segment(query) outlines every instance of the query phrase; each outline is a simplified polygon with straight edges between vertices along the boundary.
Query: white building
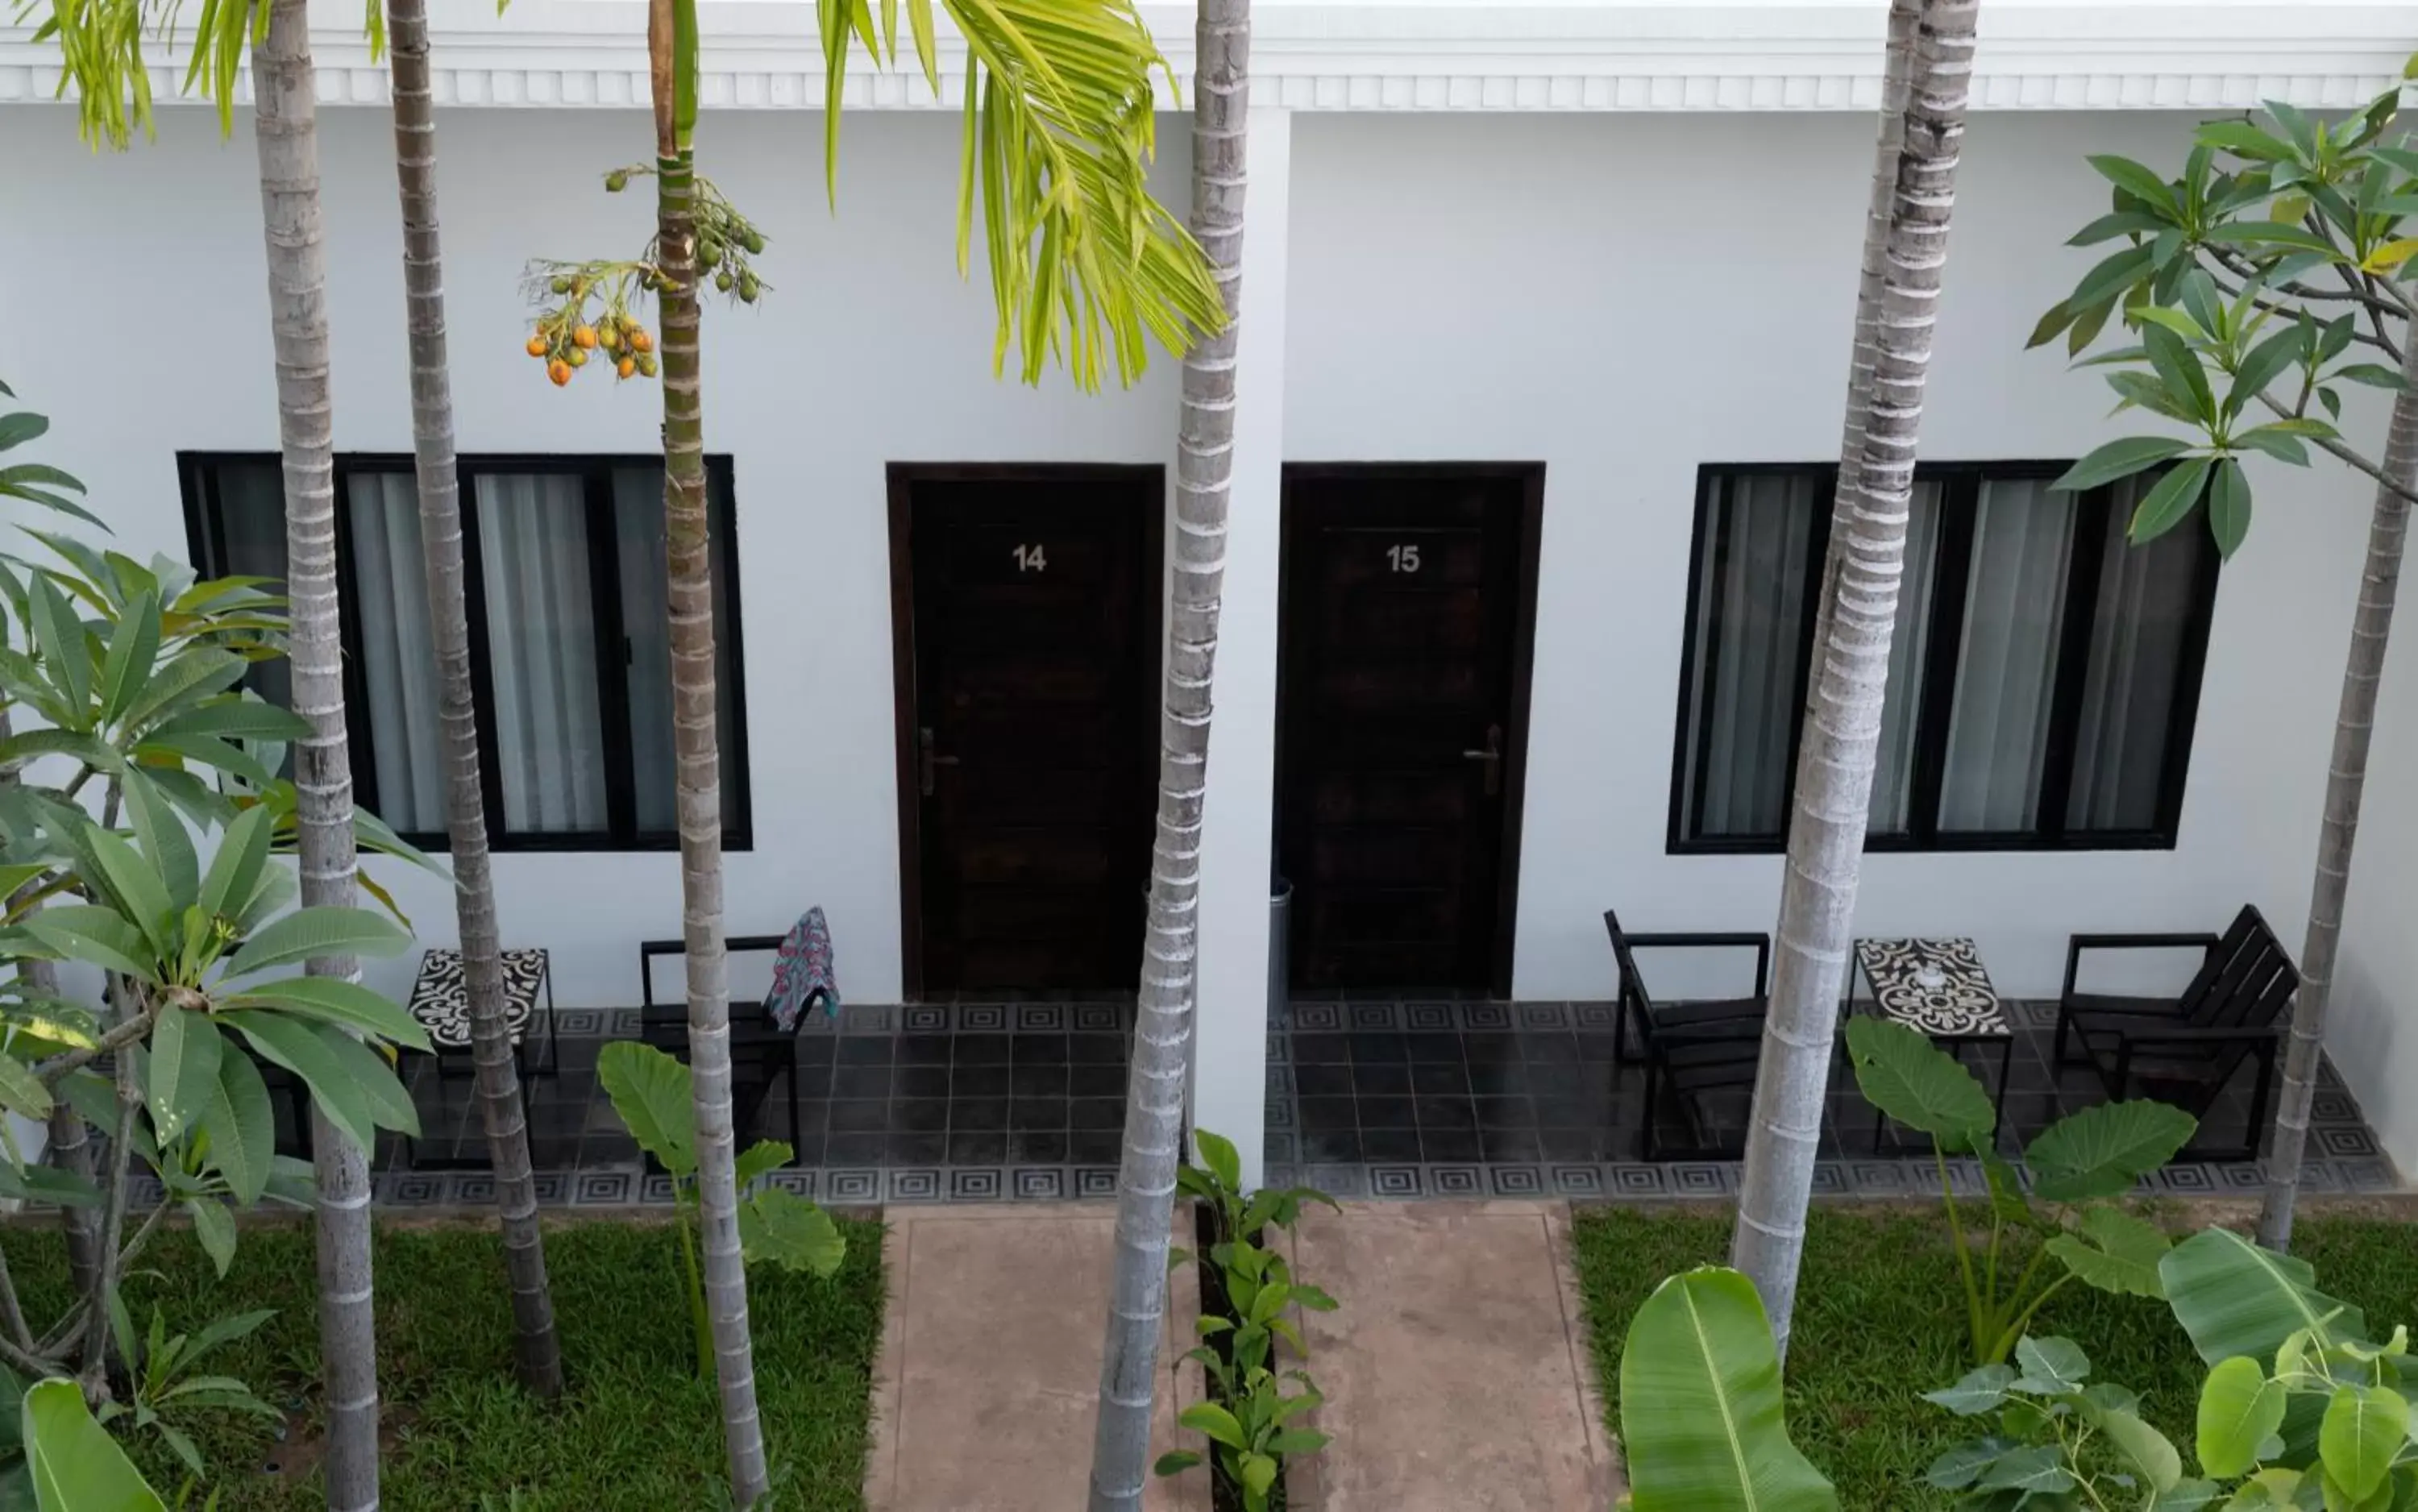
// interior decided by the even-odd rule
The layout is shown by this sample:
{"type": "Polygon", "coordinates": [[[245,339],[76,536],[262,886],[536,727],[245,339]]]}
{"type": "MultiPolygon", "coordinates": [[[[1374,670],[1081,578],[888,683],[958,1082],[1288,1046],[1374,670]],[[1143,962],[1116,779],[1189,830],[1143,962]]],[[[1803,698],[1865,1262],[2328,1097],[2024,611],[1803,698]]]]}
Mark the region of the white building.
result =
{"type": "MultiPolygon", "coordinates": [[[[1203,1124],[1242,1135],[1261,1127],[1271,870],[1308,879],[1292,924],[1296,977],[1553,1000],[1611,998],[1604,909],[1643,928],[1768,928],[1780,883],[1776,824],[1815,484],[1835,452],[1880,61],[1881,0],[1565,0],[1529,5],[1261,0],[1237,452],[1205,864],[1199,1105],[1203,1124]],[[1317,588],[1376,573],[1430,594],[1346,617],[1317,588]]],[[[823,904],[852,1001],[1058,985],[1132,968],[1159,626],[1155,557],[1176,416],[1173,363],[1107,397],[994,380],[988,292],[954,270],[957,116],[917,81],[853,73],[836,216],[825,207],[812,11],[789,0],[706,0],[701,164],[769,233],[767,300],[708,316],[707,430],[732,542],[729,928],[770,931],[823,904]]],[[[1866,863],[1859,931],[1972,935],[2003,992],[2053,994],[2073,930],[2220,928],[2247,899],[2298,949],[2370,490],[2338,466],[2259,470],[2260,520],[2220,585],[2196,533],[2150,558],[2109,548],[2106,505],[2045,494],[2039,480],[2111,435],[2104,388],[2024,339],[2095,255],[2060,243],[2105,204],[2086,152],[2179,162],[2195,121],[2272,98],[2344,108],[2384,89],[2418,39],[2418,9],[2360,0],[1991,0],[1921,446],[1945,499],[1925,717],[1897,724],[1910,756],[1887,799],[1908,836],[1866,863]]],[[[479,504],[493,827],[507,941],[550,946],[563,1004],[635,1002],[636,940],[678,933],[658,724],[660,584],[645,551],[657,392],[592,375],[559,393],[523,353],[527,259],[633,252],[649,233],[643,198],[598,191],[603,171],[647,155],[642,6],[623,0],[436,0],[435,44],[455,408],[479,504]]],[[[258,467],[277,445],[250,130],[223,141],[208,110],[164,109],[158,143],[98,158],[79,142],[50,56],[0,30],[0,374],[55,422],[46,456],[80,474],[126,544],[241,569],[277,516],[258,467]]],[[[408,488],[406,340],[386,77],[358,40],[359,7],[326,5],[317,35],[338,447],[357,523],[408,488]]],[[[2418,1170],[2418,651],[2401,651],[2387,680],[2331,1046],[2392,1157],[2418,1170]]],[[[349,547],[358,771],[399,828],[437,828],[417,663],[411,542],[355,526],[349,547]]],[[[379,865],[430,941],[451,936],[448,890],[423,874],[379,865]]],[[[1163,198],[1183,204],[1186,120],[1161,120],[1163,198]]],[[[1154,4],[1144,14],[1182,71],[1189,13],[1154,4]]]]}

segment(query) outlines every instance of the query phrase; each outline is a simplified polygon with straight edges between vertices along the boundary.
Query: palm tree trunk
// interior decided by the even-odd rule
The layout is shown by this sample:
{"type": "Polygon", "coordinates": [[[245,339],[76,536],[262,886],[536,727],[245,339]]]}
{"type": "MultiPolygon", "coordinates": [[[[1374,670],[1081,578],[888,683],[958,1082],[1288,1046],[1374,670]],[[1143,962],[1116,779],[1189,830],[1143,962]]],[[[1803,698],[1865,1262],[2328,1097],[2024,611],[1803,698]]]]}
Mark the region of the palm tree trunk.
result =
{"type": "Polygon", "coordinates": [[[670,677],[675,727],[677,810],[682,872],[683,928],[696,1140],[702,1269],[723,1413],[733,1505],[749,1507],[768,1494],[769,1483],[754,1377],[746,1280],[738,1228],[722,864],[722,818],[709,511],[702,430],[694,160],[674,117],[674,11],[695,0],[651,0],[650,45],[657,135],[658,265],[666,281],[661,304],[670,677]]]}
{"type": "Polygon", "coordinates": [[[1247,152],[1250,0],[1199,0],[1190,230],[1207,255],[1223,297],[1225,328],[1191,347],[1184,362],[1179,434],[1175,545],[1162,722],[1163,736],[1149,909],[1125,1122],[1111,1306],[1107,1322],[1090,1498],[1091,1512],[1131,1512],[1140,1506],[1146,1482],[1154,1387],[1168,1291],[1168,1251],[1189,1063],[1197,981],[1199,863],[1232,454],[1236,357],[1247,152]]]}
{"type": "Polygon", "coordinates": [[[2288,1250],[2356,832],[2363,801],[2374,717],[2395,606],[2410,508],[2402,491],[2418,483],[2418,339],[2404,338],[2403,386],[2394,404],[2381,471],[2392,482],[2379,483],[2343,683],[2323,807],[2319,850],[2275,1131],[2266,1166],[2267,1182],[2258,1229],[2258,1243],[2277,1251],[2288,1250]]]}
{"type": "Polygon", "coordinates": [[[461,518],[450,382],[436,176],[436,154],[425,0],[388,0],[398,175],[401,197],[419,505],[432,632],[437,664],[448,803],[448,831],[479,1100],[488,1144],[513,1308],[517,1377],[528,1390],[543,1398],[559,1397],[563,1384],[522,1097],[504,1006],[501,950],[483,810],[466,601],[461,518]]]}
{"type": "MultiPolygon", "coordinates": [[[[283,471],[290,605],[290,656],[295,710],[313,728],[295,747],[299,889],[305,906],[351,906],[357,901],[353,806],[341,665],[323,233],[315,118],[315,84],[305,0],[271,0],[268,30],[253,53],[255,116],[283,471]]],[[[324,1483],[330,1512],[370,1512],[378,1505],[378,1422],[367,1154],[314,1106],[312,1118],[316,1184],[316,1245],[327,1433],[324,1483]]],[[[310,974],[357,979],[359,963],[351,957],[320,957],[308,963],[310,974]]]]}
{"type": "Polygon", "coordinates": [[[1833,507],[1848,527],[1837,542],[1836,584],[1800,749],[1777,942],[1778,960],[1758,1075],[1732,1261],[1755,1281],[1784,1354],[1859,873],[1911,496],[1918,432],[1964,126],[1979,0],[1922,0],[1913,78],[1890,212],[1875,364],[1853,496],[1833,507]]]}

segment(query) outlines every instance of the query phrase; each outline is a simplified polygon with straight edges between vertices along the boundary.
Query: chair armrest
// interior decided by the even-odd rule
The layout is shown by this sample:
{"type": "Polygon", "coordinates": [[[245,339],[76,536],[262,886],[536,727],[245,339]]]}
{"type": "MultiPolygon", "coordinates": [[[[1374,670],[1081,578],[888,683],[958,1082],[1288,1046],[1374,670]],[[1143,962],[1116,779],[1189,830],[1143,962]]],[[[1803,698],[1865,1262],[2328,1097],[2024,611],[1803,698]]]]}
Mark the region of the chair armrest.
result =
{"type": "Polygon", "coordinates": [[[2061,1000],[2070,1000],[2075,993],[2080,957],[2085,950],[2129,950],[2199,947],[2205,954],[2212,954],[2221,943],[2218,935],[2206,932],[2127,933],[2077,934],[2070,936],[2061,1000]]]}
{"type": "Polygon", "coordinates": [[[1630,948],[1753,948],[1756,954],[1756,979],[1754,997],[1768,997],[1771,940],[1768,933],[1749,931],[1697,931],[1625,933],[1624,937],[1630,948]]]}

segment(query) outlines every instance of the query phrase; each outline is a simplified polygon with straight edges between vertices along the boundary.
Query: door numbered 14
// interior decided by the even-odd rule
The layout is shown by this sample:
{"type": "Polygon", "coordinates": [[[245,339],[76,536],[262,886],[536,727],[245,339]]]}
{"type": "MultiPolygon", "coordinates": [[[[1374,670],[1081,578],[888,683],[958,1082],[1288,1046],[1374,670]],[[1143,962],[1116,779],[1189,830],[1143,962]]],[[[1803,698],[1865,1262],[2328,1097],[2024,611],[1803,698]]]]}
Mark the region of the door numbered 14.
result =
{"type": "Polygon", "coordinates": [[[1042,543],[1019,543],[1013,548],[1013,556],[1019,573],[1041,573],[1047,570],[1046,545],[1042,543]]]}

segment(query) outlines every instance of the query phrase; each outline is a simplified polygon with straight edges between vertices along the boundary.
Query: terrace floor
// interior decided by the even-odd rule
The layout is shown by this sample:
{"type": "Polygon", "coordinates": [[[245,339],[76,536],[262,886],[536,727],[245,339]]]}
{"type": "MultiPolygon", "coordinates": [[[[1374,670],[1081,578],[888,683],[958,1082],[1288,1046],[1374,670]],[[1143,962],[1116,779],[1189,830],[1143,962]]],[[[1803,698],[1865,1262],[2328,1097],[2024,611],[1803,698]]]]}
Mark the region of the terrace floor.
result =
{"type": "MultiPolygon", "coordinates": [[[[1339,1196],[1378,1198],[1725,1199],[1737,1190],[1736,1161],[1642,1161],[1643,1070],[1615,1063],[1610,1003],[1303,1000],[1269,1032],[1266,1156],[1271,1183],[1308,1182],[1339,1196]]],[[[1113,1001],[1025,1001],[851,1007],[836,1028],[817,1017],[794,1038],[800,1118],[797,1165],[775,1177],[779,1184],[834,1204],[1041,1200],[1108,1197],[1114,1192],[1125,1077],[1125,1008],[1113,1001]]],[[[595,1081],[595,1056],[604,1042],[636,1036],[635,1010],[559,1010],[559,1070],[527,1081],[541,1200],[574,1207],[669,1200],[668,1180],[650,1171],[595,1081]]],[[[436,1162],[485,1158],[467,1076],[438,1077],[427,1058],[413,1057],[406,1071],[426,1135],[406,1156],[399,1142],[381,1152],[377,1194],[384,1202],[416,1205],[485,1200],[492,1189],[484,1171],[429,1168],[436,1162]]],[[[1880,1197],[1929,1190],[1934,1179],[1925,1147],[1881,1135],[1843,1062],[1834,1069],[1831,1117],[1816,1192],[1880,1197]]],[[[2104,1098],[2087,1068],[2055,1072],[2047,1055],[2055,1004],[2021,1001],[2002,1138],[2011,1153],[2061,1114],[2104,1098]]],[[[2316,1192],[2393,1192],[2403,1184],[2330,1066],[2317,1100],[2306,1186],[2316,1192]]],[[[2192,1161],[2171,1165],[2150,1184],[2159,1194],[2207,1195],[2257,1188],[2255,1165],[2192,1161]]],[[[1742,1094],[1674,1114],[1666,1137],[1676,1146],[1736,1141],[1746,1116],[1742,1094]]],[[[2249,1096],[2245,1071],[2203,1130],[2210,1145],[2239,1144],[2249,1096]]],[[[775,1082],[747,1136],[788,1138],[787,1089],[775,1082]]],[[[1976,1072],[1996,1091],[1996,1052],[1976,1072]]]]}

